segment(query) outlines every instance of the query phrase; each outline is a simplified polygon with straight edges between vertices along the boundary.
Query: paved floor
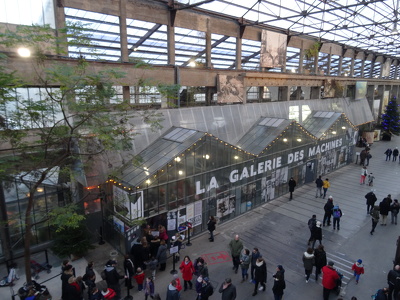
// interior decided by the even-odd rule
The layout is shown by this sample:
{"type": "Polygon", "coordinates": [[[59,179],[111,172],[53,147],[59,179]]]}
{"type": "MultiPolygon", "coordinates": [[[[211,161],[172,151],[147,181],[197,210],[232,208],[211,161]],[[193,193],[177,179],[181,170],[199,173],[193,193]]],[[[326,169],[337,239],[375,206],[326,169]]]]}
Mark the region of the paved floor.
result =
{"type": "MultiPolygon", "coordinates": [[[[207,233],[192,239],[192,246],[182,250],[182,255],[188,255],[193,259],[199,256],[205,257],[209,267],[210,279],[217,290],[224,278],[231,277],[237,287],[238,295],[237,300],[256,299],[273,299],[272,289],[272,276],[277,264],[282,264],[286,270],[285,277],[286,281],[285,300],[312,299],[322,299],[321,279],[316,283],[313,276],[309,283],[305,282],[302,260],[302,253],[306,250],[309,233],[307,222],[313,213],[321,220],[326,199],[315,198],[315,183],[295,189],[293,201],[288,201],[287,195],[265,204],[229,222],[217,226],[217,235],[214,243],[209,243],[207,233]],[[251,297],[253,286],[250,282],[240,283],[241,275],[233,273],[227,245],[234,234],[239,234],[245,246],[250,249],[258,247],[266,260],[268,269],[267,292],[259,292],[257,296],[251,297]]],[[[323,242],[329,259],[334,261],[336,266],[344,275],[344,282],[341,294],[345,300],[355,296],[359,299],[368,299],[379,288],[385,286],[387,273],[392,267],[400,225],[377,226],[374,236],[369,235],[371,224],[370,217],[366,215],[365,195],[371,188],[359,184],[360,166],[353,163],[328,175],[332,186],[327,193],[333,196],[335,204],[339,204],[343,212],[340,231],[327,227],[323,227],[323,242]],[[357,286],[351,272],[351,266],[359,257],[364,261],[365,273],[357,286]]],[[[379,203],[388,193],[394,198],[399,197],[400,189],[399,179],[400,167],[399,162],[386,162],[384,152],[389,147],[393,148],[400,144],[400,138],[396,137],[389,142],[378,142],[373,144],[371,148],[372,159],[368,168],[376,177],[374,187],[379,203]]],[[[97,246],[87,257],[73,262],[78,275],[83,273],[88,261],[93,260],[97,262],[96,269],[99,272],[113,249],[108,245],[97,246]]],[[[166,271],[157,273],[155,285],[156,289],[164,300],[167,286],[172,277],[169,271],[173,268],[169,258],[166,271]]],[[[59,299],[61,282],[58,276],[44,283],[49,287],[54,299],[59,299]]],[[[51,255],[50,259],[55,266],[51,274],[41,274],[40,282],[56,275],[59,270],[60,260],[51,255]]],[[[8,288],[0,288],[0,299],[10,299],[12,291],[8,288]]],[[[195,299],[195,292],[190,290],[183,293],[181,299],[195,299]]],[[[144,299],[144,295],[135,290],[131,292],[135,299],[144,299]]],[[[14,288],[15,292],[24,281],[22,277],[14,288]]],[[[209,299],[221,299],[218,291],[209,299]]],[[[119,267],[122,267],[122,258],[118,256],[119,267]]],[[[331,299],[337,299],[337,296],[331,295],[331,299]]]]}

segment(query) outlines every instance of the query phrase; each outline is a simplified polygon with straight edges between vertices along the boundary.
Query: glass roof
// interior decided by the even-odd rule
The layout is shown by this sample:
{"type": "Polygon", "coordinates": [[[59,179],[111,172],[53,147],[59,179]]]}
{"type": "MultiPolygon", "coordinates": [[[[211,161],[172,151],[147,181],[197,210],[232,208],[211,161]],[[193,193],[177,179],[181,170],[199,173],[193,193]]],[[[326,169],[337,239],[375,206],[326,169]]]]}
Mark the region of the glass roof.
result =
{"type": "Polygon", "coordinates": [[[244,150],[254,154],[258,154],[262,152],[274,139],[282,133],[282,132],[293,120],[274,118],[261,118],[258,123],[251,128],[237,143],[238,147],[244,150]]]}
{"type": "MultiPolygon", "coordinates": [[[[319,39],[332,41],[353,47],[393,56],[399,56],[399,44],[397,29],[399,6],[398,0],[287,0],[214,0],[197,6],[204,9],[250,21],[250,26],[264,25],[285,30],[290,35],[310,35],[319,39]]],[[[199,1],[175,0],[184,4],[198,3],[199,1]]]]}
{"type": "Polygon", "coordinates": [[[129,164],[122,170],[121,175],[123,181],[132,186],[136,186],[141,183],[152,174],[156,172],[183,152],[205,135],[205,133],[190,129],[174,127],[162,137],[158,139],[151,145],[137,155],[139,163],[137,164],[129,164]]]}
{"type": "Polygon", "coordinates": [[[330,112],[316,111],[318,112],[313,111],[302,123],[302,126],[312,134],[318,138],[322,137],[324,133],[326,133],[337,120],[342,117],[342,114],[337,112],[330,112]]]}

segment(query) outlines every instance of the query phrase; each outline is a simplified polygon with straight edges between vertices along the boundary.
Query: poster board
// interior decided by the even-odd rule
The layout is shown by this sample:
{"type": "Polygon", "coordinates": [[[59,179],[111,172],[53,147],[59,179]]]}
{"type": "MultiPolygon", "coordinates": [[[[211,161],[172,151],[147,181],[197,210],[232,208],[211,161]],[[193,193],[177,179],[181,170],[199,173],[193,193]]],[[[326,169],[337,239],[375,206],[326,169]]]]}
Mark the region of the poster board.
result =
{"type": "Polygon", "coordinates": [[[113,197],[114,211],[119,215],[129,220],[134,220],[138,218],[142,218],[144,216],[143,195],[143,191],[135,193],[129,193],[113,185],[113,197]]]}
{"type": "Polygon", "coordinates": [[[245,95],[244,86],[244,77],[240,76],[223,75],[219,74],[217,76],[217,103],[244,103],[244,93],[245,95]]]}
{"type": "Polygon", "coordinates": [[[281,68],[285,66],[286,62],[287,40],[287,35],[279,33],[266,30],[262,30],[261,37],[260,62],[260,66],[264,68],[281,68]]]}

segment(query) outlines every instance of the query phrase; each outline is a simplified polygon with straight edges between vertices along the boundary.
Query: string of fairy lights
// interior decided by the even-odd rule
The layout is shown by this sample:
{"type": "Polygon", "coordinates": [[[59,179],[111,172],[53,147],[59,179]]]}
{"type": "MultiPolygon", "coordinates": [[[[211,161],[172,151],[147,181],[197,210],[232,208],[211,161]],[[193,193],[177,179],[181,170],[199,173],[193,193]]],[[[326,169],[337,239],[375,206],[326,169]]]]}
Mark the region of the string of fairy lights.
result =
{"type": "MultiPolygon", "coordinates": [[[[329,138],[326,133],[329,133],[330,136],[337,134],[336,128],[339,122],[341,123],[345,122],[352,128],[356,131],[358,130],[357,126],[353,125],[344,113],[340,113],[342,118],[339,117],[324,133],[323,137],[319,138],[311,133],[299,123],[294,120],[282,130],[279,135],[267,145],[261,153],[255,154],[244,150],[239,147],[226,142],[210,133],[206,132],[182,153],[171,159],[165,166],[171,167],[176,162],[180,162],[185,156],[187,152],[191,152],[192,148],[194,147],[206,137],[212,138],[216,141],[239,152],[240,153],[249,155],[251,157],[256,158],[272,153],[267,153],[275,144],[281,140],[286,144],[290,141],[285,137],[296,129],[313,141],[316,142],[320,140],[329,138]]],[[[140,184],[134,187],[128,183],[115,177],[114,178],[110,178],[104,183],[113,185],[132,193],[135,189],[138,190],[145,184],[149,185],[153,180],[157,179],[157,174],[151,174],[147,168],[140,167],[142,168],[147,176],[140,184]]],[[[299,143],[304,142],[299,136],[296,140],[299,143]]],[[[202,158],[209,159],[209,155],[205,154],[202,158]]],[[[160,170],[154,171],[164,173],[164,167],[160,170]]],[[[346,130],[346,126],[342,126],[341,129],[346,130]]],[[[239,156],[235,155],[234,158],[238,158],[239,156]]],[[[183,172],[178,174],[183,176],[183,172]]]]}

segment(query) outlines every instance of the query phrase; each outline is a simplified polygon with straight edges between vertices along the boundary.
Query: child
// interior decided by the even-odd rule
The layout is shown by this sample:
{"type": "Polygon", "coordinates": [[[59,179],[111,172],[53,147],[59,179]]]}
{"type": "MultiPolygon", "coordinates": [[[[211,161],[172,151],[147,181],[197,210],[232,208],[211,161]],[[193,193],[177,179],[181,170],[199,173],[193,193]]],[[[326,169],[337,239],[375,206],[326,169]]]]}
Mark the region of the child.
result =
{"type": "Polygon", "coordinates": [[[150,261],[144,263],[149,267],[149,269],[151,272],[153,281],[155,280],[156,270],[157,270],[158,260],[153,256],[152,256],[150,261]]]}
{"type": "Polygon", "coordinates": [[[102,293],[99,291],[97,287],[93,287],[89,296],[89,300],[99,300],[103,299],[102,293]]]}
{"type": "Polygon", "coordinates": [[[137,272],[136,273],[133,277],[134,277],[138,285],[138,291],[142,291],[143,289],[143,284],[145,277],[145,275],[141,268],[139,268],[141,267],[137,268],[137,272]]]}
{"type": "Polygon", "coordinates": [[[176,283],[176,288],[178,291],[179,293],[182,289],[182,288],[180,280],[178,274],[174,274],[173,277],[175,279],[176,283]]]}
{"type": "Polygon", "coordinates": [[[116,292],[112,289],[108,288],[104,288],[102,292],[100,293],[102,294],[104,299],[109,300],[113,300],[115,298],[116,294],[116,292]]]}
{"type": "Polygon", "coordinates": [[[364,274],[364,268],[361,259],[358,259],[357,262],[354,263],[352,267],[353,272],[354,270],[354,275],[356,279],[356,284],[358,284],[359,280],[361,274],[364,274]]]}
{"type": "Polygon", "coordinates": [[[149,295],[152,299],[154,296],[154,283],[152,279],[152,277],[147,277],[144,286],[145,300],[147,300],[149,295]]]}
{"type": "Polygon", "coordinates": [[[369,172],[368,179],[368,184],[369,186],[373,186],[373,181],[375,177],[374,178],[372,171],[370,174],[369,172]]]}

